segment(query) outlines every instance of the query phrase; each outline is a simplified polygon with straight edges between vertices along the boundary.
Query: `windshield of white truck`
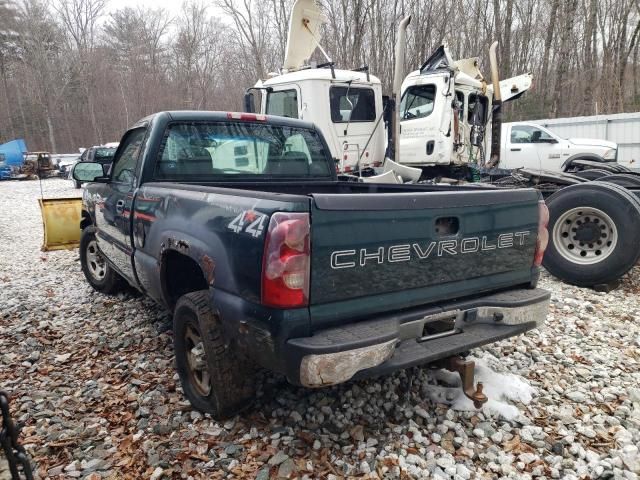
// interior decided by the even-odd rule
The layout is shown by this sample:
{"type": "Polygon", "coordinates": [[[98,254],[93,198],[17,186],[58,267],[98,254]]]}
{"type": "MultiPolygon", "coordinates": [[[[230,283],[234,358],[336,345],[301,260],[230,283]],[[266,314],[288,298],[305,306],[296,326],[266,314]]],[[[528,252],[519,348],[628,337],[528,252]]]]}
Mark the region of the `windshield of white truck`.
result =
{"type": "Polygon", "coordinates": [[[330,177],[329,165],[323,144],[316,132],[311,130],[257,123],[229,121],[225,122],[178,122],[170,124],[165,132],[154,174],[155,180],[200,181],[234,180],[245,176],[294,177],[330,177]]]}

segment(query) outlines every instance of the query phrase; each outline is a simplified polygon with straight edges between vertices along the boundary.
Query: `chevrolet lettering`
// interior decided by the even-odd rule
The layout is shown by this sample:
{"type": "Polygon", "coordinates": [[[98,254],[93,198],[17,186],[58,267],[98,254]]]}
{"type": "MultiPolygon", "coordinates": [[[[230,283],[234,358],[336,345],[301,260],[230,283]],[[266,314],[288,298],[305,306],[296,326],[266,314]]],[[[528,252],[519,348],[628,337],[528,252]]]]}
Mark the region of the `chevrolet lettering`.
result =
{"type": "Polygon", "coordinates": [[[526,239],[530,236],[531,231],[521,231],[519,232],[505,233],[501,234],[493,241],[488,240],[486,236],[443,240],[437,242],[433,241],[427,244],[418,243],[393,245],[388,247],[381,246],[373,249],[363,248],[358,251],[354,249],[335,251],[331,253],[331,269],[354,268],[358,265],[362,267],[372,263],[382,264],[386,262],[393,263],[410,261],[415,258],[421,260],[427,259],[432,256],[467,254],[498,249],[511,248],[517,245],[522,246],[526,245],[526,239]]]}

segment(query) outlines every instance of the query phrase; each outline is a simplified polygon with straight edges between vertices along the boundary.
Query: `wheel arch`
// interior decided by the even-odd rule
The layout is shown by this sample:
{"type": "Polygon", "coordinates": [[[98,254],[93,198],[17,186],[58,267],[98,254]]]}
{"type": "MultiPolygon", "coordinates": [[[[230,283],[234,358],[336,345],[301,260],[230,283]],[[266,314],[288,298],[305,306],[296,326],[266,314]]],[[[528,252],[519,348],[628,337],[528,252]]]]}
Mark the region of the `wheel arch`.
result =
{"type": "Polygon", "coordinates": [[[586,160],[604,163],[606,163],[605,159],[601,156],[596,154],[583,152],[584,153],[578,153],[573,155],[566,160],[562,165],[562,172],[566,172],[569,167],[570,167],[572,162],[576,160],[586,160]]]}
{"type": "Polygon", "coordinates": [[[88,210],[83,209],[81,213],[81,217],[80,228],[81,231],[90,226],[96,225],[91,215],[88,210]]]}
{"type": "Polygon", "coordinates": [[[214,264],[210,257],[204,255],[202,263],[185,251],[184,248],[167,248],[162,251],[160,262],[160,284],[164,302],[172,312],[180,296],[185,294],[197,291],[209,289],[213,285],[214,275],[213,277],[214,264]]]}

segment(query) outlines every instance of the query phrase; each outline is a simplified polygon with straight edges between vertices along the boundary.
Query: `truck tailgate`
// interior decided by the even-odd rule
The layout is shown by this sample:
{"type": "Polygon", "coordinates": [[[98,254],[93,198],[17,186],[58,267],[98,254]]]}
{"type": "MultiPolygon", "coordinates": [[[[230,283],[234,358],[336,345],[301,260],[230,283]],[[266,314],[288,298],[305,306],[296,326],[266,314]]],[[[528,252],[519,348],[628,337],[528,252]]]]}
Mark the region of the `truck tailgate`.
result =
{"type": "Polygon", "coordinates": [[[458,298],[532,282],[532,265],[537,235],[539,194],[534,190],[483,190],[476,191],[459,191],[402,193],[314,194],[311,209],[311,279],[310,298],[312,326],[331,324],[332,318],[365,316],[382,311],[409,307],[452,298],[458,298]]]}

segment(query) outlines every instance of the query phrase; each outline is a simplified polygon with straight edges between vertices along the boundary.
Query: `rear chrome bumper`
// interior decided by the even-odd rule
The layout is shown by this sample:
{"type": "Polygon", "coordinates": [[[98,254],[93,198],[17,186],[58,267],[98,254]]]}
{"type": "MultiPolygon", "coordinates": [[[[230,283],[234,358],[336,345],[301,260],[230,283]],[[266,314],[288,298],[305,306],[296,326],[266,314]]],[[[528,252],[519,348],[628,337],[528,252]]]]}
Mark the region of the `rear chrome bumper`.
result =
{"type": "Polygon", "coordinates": [[[329,329],[317,332],[311,337],[292,339],[287,342],[289,352],[298,366],[297,372],[289,376],[291,381],[310,387],[320,387],[341,383],[350,379],[378,375],[413,366],[428,363],[461,353],[477,347],[520,334],[542,325],[547,315],[550,296],[549,292],[541,289],[520,289],[444,305],[436,309],[417,310],[405,315],[351,323],[342,327],[329,329]]]}

